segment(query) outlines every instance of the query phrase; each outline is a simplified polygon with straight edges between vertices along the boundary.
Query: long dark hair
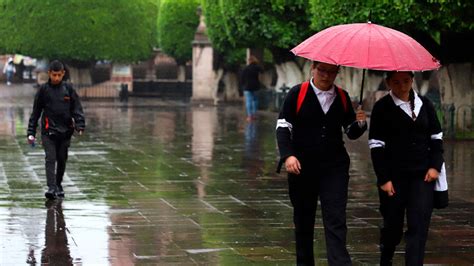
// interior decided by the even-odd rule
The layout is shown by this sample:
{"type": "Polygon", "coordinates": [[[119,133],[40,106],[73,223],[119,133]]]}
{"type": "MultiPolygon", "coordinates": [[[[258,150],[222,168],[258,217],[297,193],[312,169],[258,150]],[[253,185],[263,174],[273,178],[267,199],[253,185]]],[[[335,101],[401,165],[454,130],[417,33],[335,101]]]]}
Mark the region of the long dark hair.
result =
{"type": "MultiPolygon", "coordinates": [[[[409,92],[409,97],[410,107],[412,115],[411,115],[413,120],[416,120],[417,117],[414,110],[415,110],[415,94],[413,88],[411,88],[409,92]]],[[[387,81],[391,79],[394,74],[398,72],[396,71],[388,71],[390,72],[386,72],[386,79],[387,81]]],[[[412,79],[414,77],[414,73],[410,71],[401,71],[407,73],[411,76],[412,79]]]]}

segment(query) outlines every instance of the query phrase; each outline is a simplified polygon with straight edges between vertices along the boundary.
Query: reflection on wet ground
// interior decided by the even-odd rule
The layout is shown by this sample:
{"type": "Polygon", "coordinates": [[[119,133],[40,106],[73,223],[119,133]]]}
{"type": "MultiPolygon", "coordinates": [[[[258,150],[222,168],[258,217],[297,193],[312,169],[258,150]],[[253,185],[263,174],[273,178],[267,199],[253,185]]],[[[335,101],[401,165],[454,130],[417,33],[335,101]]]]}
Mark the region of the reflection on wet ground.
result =
{"type": "MultiPolygon", "coordinates": [[[[286,176],[274,174],[277,157],[274,134],[276,113],[260,113],[257,122],[246,123],[242,106],[218,107],[199,107],[177,102],[130,101],[126,107],[114,102],[105,103],[85,102],[88,125],[86,135],[73,140],[63,185],[67,196],[63,201],[45,202],[43,195],[45,186],[44,165],[44,154],[40,146],[32,148],[25,144],[24,133],[31,107],[31,99],[0,100],[0,265],[14,265],[50,263],[60,265],[76,264],[91,265],[171,264],[190,265],[290,265],[294,263],[294,247],[290,203],[287,196],[286,176]]],[[[446,155],[452,203],[448,209],[434,211],[425,263],[448,264],[474,264],[474,187],[472,182],[474,142],[446,142],[446,155]]],[[[378,263],[378,231],[381,221],[379,213],[373,173],[365,137],[359,141],[347,143],[352,160],[351,169],[350,198],[348,206],[349,250],[356,265],[378,263]]],[[[315,247],[318,264],[325,265],[325,247],[320,216],[318,213],[315,247]]],[[[403,247],[400,247],[395,259],[398,265],[403,263],[403,247]]]]}

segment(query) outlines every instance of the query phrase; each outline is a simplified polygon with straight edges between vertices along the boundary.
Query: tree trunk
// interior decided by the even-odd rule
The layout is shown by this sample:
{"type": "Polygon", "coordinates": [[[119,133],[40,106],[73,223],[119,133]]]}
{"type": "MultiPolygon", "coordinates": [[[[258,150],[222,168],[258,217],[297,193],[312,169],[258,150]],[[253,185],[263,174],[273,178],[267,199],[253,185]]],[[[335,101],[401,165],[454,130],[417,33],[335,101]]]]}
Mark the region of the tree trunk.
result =
{"type": "MultiPolygon", "coordinates": [[[[348,92],[351,97],[356,97],[361,94],[360,93],[361,84],[362,80],[362,76],[363,70],[361,69],[346,67],[341,67],[339,71],[339,73],[335,82],[337,85],[341,87],[348,92]]],[[[366,88],[366,86],[363,87],[366,88]]]]}
{"type": "Polygon", "coordinates": [[[275,90],[279,90],[282,86],[290,87],[290,88],[300,83],[304,80],[304,76],[301,68],[293,61],[289,61],[278,64],[276,64],[275,67],[278,76],[277,81],[275,86],[275,90]]]}
{"type": "Polygon", "coordinates": [[[422,80],[420,85],[418,89],[418,91],[422,96],[426,95],[427,91],[428,93],[429,87],[429,80],[422,80]]]}
{"type": "Polygon", "coordinates": [[[220,99],[218,94],[219,86],[220,81],[224,73],[224,72],[223,68],[220,68],[215,71],[214,72],[215,76],[214,81],[212,85],[212,95],[214,102],[215,105],[217,105],[220,99]]]}
{"type": "MultiPolygon", "coordinates": [[[[362,83],[362,79],[363,69],[360,69],[348,67],[341,67],[337,78],[335,84],[341,87],[348,92],[352,100],[359,102],[362,83]]],[[[381,82],[383,82],[383,76],[374,73],[366,70],[365,75],[363,94],[363,106],[365,110],[371,110],[376,99],[375,93],[379,87],[381,82]]]]}
{"type": "Polygon", "coordinates": [[[185,82],[186,76],[186,70],[185,65],[178,65],[177,70],[177,81],[180,82],[185,82]]]}
{"type": "MultiPolygon", "coordinates": [[[[472,108],[474,101],[474,95],[473,91],[474,83],[474,67],[473,63],[463,63],[459,64],[449,64],[442,67],[438,72],[438,76],[440,87],[441,104],[446,105],[454,105],[454,125],[457,130],[467,130],[472,129],[472,108]]],[[[449,112],[445,115],[451,115],[449,112]]]]}
{"type": "Polygon", "coordinates": [[[235,100],[239,99],[239,90],[238,85],[239,87],[238,78],[238,74],[235,72],[227,70],[223,77],[222,76],[225,87],[224,88],[224,99],[227,101],[235,100]]]}

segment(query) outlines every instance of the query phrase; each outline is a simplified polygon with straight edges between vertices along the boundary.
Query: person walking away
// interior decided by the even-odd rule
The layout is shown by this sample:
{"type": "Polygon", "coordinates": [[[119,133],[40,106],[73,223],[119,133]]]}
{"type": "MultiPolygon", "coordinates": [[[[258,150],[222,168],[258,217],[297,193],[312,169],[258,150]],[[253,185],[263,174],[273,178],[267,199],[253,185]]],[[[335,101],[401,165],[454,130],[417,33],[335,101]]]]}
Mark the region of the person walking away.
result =
{"type": "Polygon", "coordinates": [[[7,83],[6,83],[9,87],[12,83],[12,82],[14,75],[16,72],[15,66],[13,62],[13,58],[10,57],[5,64],[3,69],[3,73],[6,74],[7,83]]]}
{"type": "Polygon", "coordinates": [[[427,98],[418,95],[412,88],[413,72],[388,72],[385,82],[390,89],[389,94],[377,101],[373,108],[369,133],[369,144],[373,165],[377,178],[377,184],[380,202],[380,211],[383,218],[383,226],[380,237],[381,265],[391,265],[396,246],[400,243],[403,233],[405,214],[407,223],[405,256],[405,265],[423,265],[424,254],[433,206],[434,182],[438,177],[443,163],[442,130],[433,105],[427,98]]]}
{"type": "Polygon", "coordinates": [[[71,138],[75,129],[81,136],[85,128],[85,120],[83,110],[78,96],[72,85],[62,80],[65,74],[65,65],[57,60],[55,60],[50,63],[48,71],[49,80],[40,86],[34,100],[33,109],[29,121],[27,133],[29,144],[34,143],[38,121],[41,115],[41,134],[42,142],[45,152],[45,166],[48,189],[45,194],[45,198],[52,199],[59,197],[64,197],[64,191],[62,185],[71,138]]]}
{"type": "Polygon", "coordinates": [[[18,66],[18,70],[17,75],[19,79],[23,82],[24,78],[25,67],[24,60],[23,58],[22,58],[19,63],[18,66]]]}
{"type": "Polygon", "coordinates": [[[288,92],[278,119],[276,129],[276,135],[281,159],[278,168],[284,163],[288,173],[289,193],[290,200],[293,206],[293,219],[295,228],[296,250],[296,259],[297,265],[314,265],[314,257],[313,244],[315,219],[318,197],[321,203],[322,215],[326,242],[327,258],[330,265],[351,265],[351,259],[346,247],[346,209],[348,193],[349,171],[350,160],[343,141],[343,130],[350,139],[356,139],[364,133],[367,128],[365,111],[359,110],[354,112],[348,93],[334,85],[334,81],[338,73],[338,66],[320,62],[313,62],[311,68],[312,78],[311,80],[295,86],[288,92]]]}
{"type": "Polygon", "coordinates": [[[260,88],[260,82],[259,75],[264,71],[259,65],[259,61],[255,56],[251,55],[248,59],[248,64],[243,70],[241,76],[241,85],[243,89],[244,93],[246,107],[247,117],[247,121],[251,121],[251,120],[256,118],[256,112],[258,108],[258,98],[256,93],[260,88]]]}

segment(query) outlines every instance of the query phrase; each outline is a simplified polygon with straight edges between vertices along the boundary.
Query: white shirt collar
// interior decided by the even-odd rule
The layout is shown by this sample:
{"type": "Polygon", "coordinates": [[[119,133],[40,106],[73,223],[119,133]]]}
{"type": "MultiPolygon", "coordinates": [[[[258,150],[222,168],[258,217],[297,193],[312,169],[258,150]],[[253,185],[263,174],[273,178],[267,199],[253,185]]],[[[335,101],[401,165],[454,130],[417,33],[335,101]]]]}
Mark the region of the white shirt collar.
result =
{"type": "Polygon", "coordinates": [[[327,95],[334,95],[335,93],[334,85],[332,85],[332,86],[329,90],[325,91],[322,90],[316,87],[313,81],[313,78],[311,78],[310,83],[315,93],[318,95],[326,94],[327,95]]]}
{"type": "MultiPolygon", "coordinates": [[[[393,100],[396,106],[399,106],[408,103],[400,99],[390,90],[390,92],[389,93],[393,100]]],[[[418,95],[416,91],[412,90],[414,91],[415,105],[422,105],[422,102],[418,95]]]]}
{"type": "MultiPolygon", "coordinates": [[[[395,96],[392,92],[391,90],[389,93],[393,100],[396,106],[398,106],[400,108],[410,117],[412,116],[412,113],[409,101],[407,102],[404,101],[395,96]]],[[[423,103],[421,99],[416,92],[417,91],[414,91],[414,95],[415,101],[414,100],[415,105],[414,112],[416,116],[417,118],[419,114],[423,103]]]]}

